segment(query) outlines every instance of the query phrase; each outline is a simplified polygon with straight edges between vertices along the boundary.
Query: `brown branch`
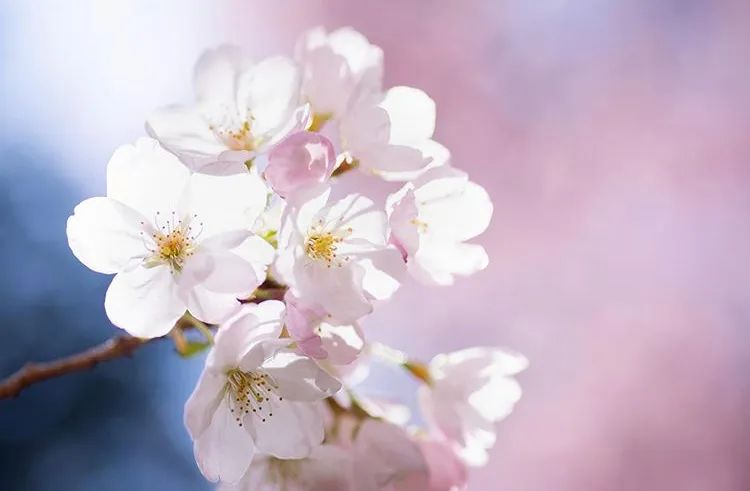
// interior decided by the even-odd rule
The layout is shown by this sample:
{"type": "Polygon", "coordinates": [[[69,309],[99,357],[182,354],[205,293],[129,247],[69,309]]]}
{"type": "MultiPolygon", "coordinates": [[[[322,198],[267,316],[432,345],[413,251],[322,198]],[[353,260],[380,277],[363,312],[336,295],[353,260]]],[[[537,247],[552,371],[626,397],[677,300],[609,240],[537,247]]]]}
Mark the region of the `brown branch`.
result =
{"type": "Polygon", "coordinates": [[[140,347],[149,341],[126,335],[122,335],[111,339],[101,344],[74,355],[49,362],[38,363],[30,362],[0,383],[0,399],[11,398],[17,396],[24,389],[32,384],[63,375],[93,368],[99,363],[122,357],[129,357],[140,347]]]}
{"type": "MultiPolygon", "coordinates": [[[[103,343],[76,354],[48,362],[30,362],[14,373],[0,382],[0,400],[15,397],[21,393],[26,387],[39,382],[64,375],[91,369],[100,363],[123,357],[130,357],[140,347],[151,341],[165,338],[143,339],[126,335],[122,335],[108,340],[103,343]]],[[[283,299],[286,288],[274,282],[269,281],[258,288],[253,296],[242,303],[259,302],[269,299],[283,299]]],[[[195,327],[190,315],[186,315],[178,321],[175,327],[180,330],[195,327]]]]}

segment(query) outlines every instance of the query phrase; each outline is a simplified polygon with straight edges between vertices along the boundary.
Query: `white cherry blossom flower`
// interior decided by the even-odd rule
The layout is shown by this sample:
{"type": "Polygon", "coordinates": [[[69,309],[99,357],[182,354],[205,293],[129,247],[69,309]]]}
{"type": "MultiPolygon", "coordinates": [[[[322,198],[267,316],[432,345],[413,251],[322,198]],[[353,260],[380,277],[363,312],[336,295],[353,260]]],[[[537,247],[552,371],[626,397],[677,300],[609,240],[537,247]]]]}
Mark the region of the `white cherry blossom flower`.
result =
{"type": "Polygon", "coordinates": [[[382,88],[383,68],[383,54],[380,48],[371,44],[361,33],[347,27],[328,33],[322,28],[316,28],[304,34],[297,43],[295,57],[300,64],[302,72],[302,98],[310,103],[313,113],[311,130],[323,132],[335,145],[340,161],[359,166],[363,170],[389,180],[404,180],[430,163],[437,144],[432,140],[435,124],[435,104],[423,91],[409,87],[395,87],[383,92],[382,88]]]}
{"type": "Polygon", "coordinates": [[[277,277],[290,287],[293,295],[308,305],[317,305],[334,318],[343,323],[352,322],[372,311],[374,301],[388,299],[396,290],[405,268],[400,253],[386,242],[386,218],[384,213],[375,207],[372,201],[360,195],[352,194],[326,207],[329,190],[324,190],[294,208],[288,208],[279,237],[279,249],[275,269],[277,277]]]}
{"type": "Polygon", "coordinates": [[[425,284],[447,285],[453,283],[455,275],[469,275],[485,268],[489,262],[483,246],[463,242],[481,234],[488,226],[493,210],[492,202],[482,187],[470,181],[465,173],[449,166],[441,166],[428,171],[389,197],[387,205],[391,230],[391,242],[398,246],[406,258],[410,274],[425,284]]]}
{"type": "Polygon", "coordinates": [[[313,112],[315,124],[320,126],[329,119],[337,120],[345,114],[356,97],[380,93],[383,73],[383,51],[377,46],[373,45],[360,33],[349,27],[342,27],[328,34],[323,27],[317,27],[303,34],[298,41],[295,50],[295,58],[302,68],[302,91],[304,99],[310,103],[313,112]]]}
{"type": "Polygon", "coordinates": [[[521,387],[512,376],[527,368],[528,362],[522,355],[494,348],[476,347],[436,356],[429,364],[430,383],[420,388],[420,404],[425,417],[443,436],[457,443],[461,450],[460,454],[469,465],[485,465],[487,458],[487,450],[495,444],[495,431],[494,424],[510,414],[515,404],[521,398],[521,387]]]}
{"type": "Polygon", "coordinates": [[[90,269],[105,274],[116,274],[106,294],[105,310],[112,323],[136,336],[148,338],[165,335],[188,309],[197,318],[210,323],[220,322],[239,308],[238,298],[247,297],[265,278],[265,268],[273,259],[273,249],[264,241],[248,231],[265,205],[266,189],[260,178],[249,173],[228,177],[191,174],[188,169],[154,140],[142,138],[133,145],[125,145],[115,152],[107,167],[107,196],[88,199],[78,205],[68,220],[67,233],[70,246],[77,258],[90,269]]]}
{"type": "Polygon", "coordinates": [[[196,101],[191,105],[174,105],[157,110],[147,119],[147,131],[194,171],[215,174],[242,173],[246,162],[261,154],[292,131],[304,129],[309,123],[309,108],[300,102],[300,74],[297,65],[290,59],[283,57],[273,57],[254,64],[235,46],[224,46],[204,52],[196,64],[194,78],[196,101]]]}
{"type": "Polygon", "coordinates": [[[255,457],[243,479],[236,485],[220,485],[218,491],[350,491],[354,489],[352,481],[352,460],[348,453],[342,448],[333,445],[325,444],[314,449],[308,458],[291,460],[284,460],[269,456],[259,455],[255,457]]]}
{"type": "Polygon", "coordinates": [[[257,305],[248,304],[235,316],[220,327],[202,374],[195,389],[185,406],[185,424],[194,442],[194,451],[197,462],[206,479],[234,484],[240,481],[257,452],[281,459],[300,459],[308,457],[324,438],[324,422],[315,402],[338,392],[340,383],[320,368],[314,361],[287,348],[290,339],[279,339],[284,311],[283,302],[267,301],[257,305]]]}

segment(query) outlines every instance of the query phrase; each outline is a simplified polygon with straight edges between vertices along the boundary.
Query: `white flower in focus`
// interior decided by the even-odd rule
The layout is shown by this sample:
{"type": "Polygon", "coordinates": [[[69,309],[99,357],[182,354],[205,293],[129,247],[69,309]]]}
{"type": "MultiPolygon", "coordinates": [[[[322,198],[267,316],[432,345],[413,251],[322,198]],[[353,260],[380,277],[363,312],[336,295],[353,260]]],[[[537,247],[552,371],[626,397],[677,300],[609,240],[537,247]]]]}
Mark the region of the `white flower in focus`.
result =
{"type": "Polygon", "coordinates": [[[394,424],[373,419],[366,419],[356,432],[352,446],[354,461],[354,479],[357,491],[401,490],[401,486],[409,490],[428,490],[429,478],[427,464],[419,448],[404,429],[394,424]]]}
{"type": "Polygon", "coordinates": [[[383,73],[383,52],[379,47],[371,44],[363,35],[349,27],[339,28],[329,34],[320,26],[302,34],[295,47],[295,58],[301,66],[302,74],[302,96],[311,105],[316,124],[321,124],[330,119],[336,120],[344,115],[355,97],[380,93],[383,73]]]}
{"type": "Polygon", "coordinates": [[[279,237],[279,246],[275,269],[277,277],[290,287],[293,295],[307,305],[319,305],[323,310],[342,323],[352,322],[371,312],[373,301],[389,299],[396,290],[405,269],[403,259],[397,250],[386,243],[386,214],[374,207],[373,202],[360,195],[352,194],[333,204],[326,206],[329,191],[325,190],[292,209],[288,208],[279,237]]]}
{"type": "Polygon", "coordinates": [[[211,323],[219,323],[241,306],[236,299],[247,297],[265,278],[265,267],[273,260],[274,248],[250,232],[250,227],[265,206],[266,189],[259,177],[248,173],[226,177],[191,174],[188,169],[154,140],[142,138],[134,145],[125,145],[115,152],[107,166],[107,196],[88,199],[79,204],[66,224],[70,247],[77,258],[90,269],[105,274],[116,274],[106,294],[105,310],[112,323],[135,336],[149,338],[165,335],[188,308],[196,318],[211,323]]]}
{"type": "Polygon", "coordinates": [[[291,460],[284,460],[262,455],[256,455],[243,479],[236,485],[230,485],[222,484],[217,491],[350,491],[354,489],[352,483],[352,464],[351,457],[342,448],[332,445],[324,444],[314,449],[308,458],[291,460]]]}
{"type": "Polygon", "coordinates": [[[169,106],[156,111],[147,119],[147,131],[193,170],[213,174],[229,174],[242,172],[247,161],[264,152],[292,131],[304,129],[309,123],[309,108],[300,102],[300,75],[298,67],[291,59],[273,56],[254,65],[237,47],[223,46],[205,52],[196,63],[194,77],[196,100],[194,104],[185,106],[169,106]]]}
{"type": "Polygon", "coordinates": [[[528,367],[527,359],[521,355],[493,348],[470,348],[464,350],[438,355],[430,362],[429,369],[430,384],[420,387],[420,404],[425,417],[437,430],[460,447],[460,454],[469,465],[485,465],[487,458],[487,450],[495,444],[495,423],[508,416],[521,396],[521,389],[518,383],[512,376],[528,367]]]}
{"type": "Polygon", "coordinates": [[[314,361],[287,348],[290,339],[279,339],[284,311],[283,302],[267,301],[257,305],[250,304],[243,306],[242,311],[220,327],[202,374],[185,407],[185,424],[194,442],[194,451],[197,462],[206,479],[234,484],[241,479],[257,452],[281,459],[300,459],[308,457],[324,438],[324,426],[322,416],[315,403],[339,391],[340,383],[320,368],[314,361]]]}
{"type": "Polygon", "coordinates": [[[401,249],[406,258],[410,274],[425,284],[447,285],[453,283],[454,275],[469,275],[485,268],[488,263],[487,254],[481,245],[463,243],[483,232],[488,226],[493,210],[492,202],[482,187],[470,181],[465,173],[449,166],[441,166],[428,171],[389,197],[387,205],[391,230],[391,242],[401,249]]]}

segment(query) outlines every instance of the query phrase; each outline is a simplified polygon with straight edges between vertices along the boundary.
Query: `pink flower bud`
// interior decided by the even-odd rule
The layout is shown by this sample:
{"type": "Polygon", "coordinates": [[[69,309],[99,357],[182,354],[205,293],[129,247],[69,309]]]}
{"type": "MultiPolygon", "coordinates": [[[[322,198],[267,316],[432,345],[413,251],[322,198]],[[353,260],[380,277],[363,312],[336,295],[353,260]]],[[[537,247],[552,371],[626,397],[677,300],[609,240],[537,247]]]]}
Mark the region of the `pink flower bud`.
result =
{"type": "Polygon", "coordinates": [[[305,131],[301,131],[292,134],[282,140],[268,154],[268,165],[264,172],[265,178],[274,191],[285,199],[294,193],[322,183],[329,179],[334,169],[336,159],[332,143],[325,137],[319,134],[305,131]]]}

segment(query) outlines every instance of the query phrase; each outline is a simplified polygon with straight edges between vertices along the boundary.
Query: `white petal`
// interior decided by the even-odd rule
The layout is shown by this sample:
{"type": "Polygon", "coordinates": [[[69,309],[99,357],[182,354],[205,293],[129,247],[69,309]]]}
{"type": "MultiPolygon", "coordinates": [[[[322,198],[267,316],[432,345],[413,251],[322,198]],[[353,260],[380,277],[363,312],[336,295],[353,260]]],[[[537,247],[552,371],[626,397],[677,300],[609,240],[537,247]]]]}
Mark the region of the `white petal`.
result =
{"type": "Polygon", "coordinates": [[[251,64],[249,57],[245,55],[238,46],[223,45],[216,48],[205,51],[200,57],[196,63],[194,71],[194,89],[198,100],[209,100],[225,102],[235,100],[236,94],[236,84],[238,75],[246,69],[250,68],[251,64]]]}
{"type": "Polygon", "coordinates": [[[330,33],[329,42],[333,50],[344,57],[351,70],[359,78],[358,85],[366,85],[366,90],[373,91],[380,91],[383,67],[383,51],[377,46],[369,43],[366,37],[350,27],[342,27],[330,33]]]}
{"type": "Polygon", "coordinates": [[[183,300],[179,297],[177,285],[168,266],[158,266],[151,268],[139,266],[132,270],[119,273],[115,276],[107,291],[105,299],[105,310],[111,322],[134,336],[148,338],[163,336],[169,332],[179,318],[184,314],[186,306],[183,300]]]}
{"type": "Polygon", "coordinates": [[[528,360],[522,355],[510,350],[491,347],[474,347],[435,356],[430,363],[430,372],[441,378],[449,377],[464,380],[468,377],[490,375],[515,375],[528,367],[528,360]]]}
{"type": "Polygon", "coordinates": [[[208,427],[219,404],[224,396],[224,388],[226,381],[226,377],[208,368],[205,367],[193,391],[185,404],[184,417],[184,423],[191,437],[195,440],[208,427]]]}
{"type": "Polygon", "coordinates": [[[492,215],[493,209],[492,203],[487,193],[481,186],[469,181],[465,173],[447,166],[433,169],[421,176],[415,183],[415,195],[420,204],[419,219],[428,224],[428,234],[455,241],[463,241],[468,240],[482,233],[488,226],[492,215]]]}
{"type": "Polygon", "coordinates": [[[418,226],[418,211],[413,190],[410,184],[406,184],[402,189],[388,197],[389,221],[391,235],[390,242],[394,244],[406,255],[411,256],[415,254],[419,248],[420,242],[420,238],[418,226]]]}
{"type": "Polygon", "coordinates": [[[265,422],[258,416],[251,416],[253,423],[250,427],[254,434],[256,445],[260,451],[282,459],[298,459],[308,457],[314,448],[322,443],[324,436],[324,430],[323,419],[315,404],[301,402],[283,401],[273,398],[268,402],[272,416],[267,416],[265,422]]]}
{"type": "Polygon", "coordinates": [[[364,347],[364,336],[361,330],[357,324],[340,324],[336,323],[322,322],[319,327],[321,332],[322,347],[327,354],[327,361],[337,365],[345,365],[353,362],[362,351],[364,347]]]}
{"type": "Polygon", "coordinates": [[[373,244],[378,244],[382,245],[386,243],[387,218],[384,212],[377,208],[371,200],[360,194],[350,194],[322,211],[316,218],[322,220],[328,230],[351,228],[352,232],[348,235],[348,239],[364,239],[373,244]]]}
{"type": "Polygon", "coordinates": [[[147,252],[141,232],[144,227],[140,224],[145,220],[142,216],[130,208],[112,199],[99,197],[86,200],[77,205],[67,223],[67,234],[70,247],[75,256],[85,265],[91,269],[100,273],[111,274],[125,269],[142,258],[147,252]]]}
{"type": "Polygon", "coordinates": [[[304,260],[296,260],[295,265],[295,276],[298,280],[298,287],[302,297],[307,299],[312,303],[318,303],[335,318],[343,322],[354,321],[373,311],[372,306],[362,291],[362,283],[365,273],[365,269],[355,264],[348,264],[341,267],[328,267],[320,262],[308,262],[304,260]]]}
{"type": "Polygon", "coordinates": [[[483,247],[475,244],[436,242],[423,241],[418,252],[413,257],[409,259],[408,270],[414,278],[427,285],[451,285],[454,280],[453,275],[467,276],[486,268],[489,262],[488,257],[483,247]]]}
{"type": "Polygon", "coordinates": [[[175,156],[161,147],[155,139],[141,138],[133,145],[125,145],[117,149],[107,165],[107,196],[120,202],[134,209],[150,220],[154,220],[158,211],[164,216],[174,211],[191,173],[175,156]]]}
{"type": "Polygon", "coordinates": [[[338,115],[342,114],[346,109],[349,99],[354,88],[354,81],[345,58],[335,53],[330,47],[322,46],[306,54],[303,61],[304,67],[302,91],[316,113],[338,115]]]}
{"type": "MultiPolygon", "coordinates": [[[[286,217],[282,218],[282,222],[285,223],[284,228],[291,226],[295,227],[298,232],[302,234],[306,234],[313,220],[316,216],[325,206],[329,198],[331,190],[330,186],[326,185],[323,185],[307,190],[295,199],[293,203],[289,203],[285,213],[286,217]],[[291,220],[290,224],[286,225],[287,220],[291,220]]],[[[292,230],[285,230],[287,234],[292,230]]]]}
{"type": "Polygon", "coordinates": [[[390,298],[399,287],[406,270],[405,264],[400,253],[395,248],[388,248],[366,254],[359,255],[359,264],[365,271],[362,284],[364,291],[373,298],[377,300],[385,300],[390,298]]]}
{"type": "Polygon", "coordinates": [[[251,436],[244,428],[240,426],[224,400],[214,413],[211,423],[194,443],[194,451],[196,460],[201,471],[206,478],[213,482],[220,481],[230,483],[236,483],[242,478],[249,466],[255,451],[255,446],[251,436]]]}
{"type": "Polygon", "coordinates": [[[436,111],[434,101],[421,90],[409,87],[399,86],[387,90],[384,100],[379,105],[388,112],[390,124],[390,143],[398,145],[410,145],[432,137],[435,126],[436,111]]]}
{"type": "Polygon", "coordinates": [[[422,158],[430,162],[424,167],[419,167],[415,170],[393,171],[388,171],[381,169],[378,170],[378,176],[388,181],[407,181],[416,179],[426,171],[433,168],[449,165],[451,156],[449,150],[441,144],[430,138],[419,143],[410,145],[420,152],[422,158]]]}
{"type": "Polygon", "coordinates": [[[272,57],[262,61],[241,75],[238,84],[238,106],[241,110],[247,109],[252,116],[252,130],[254,135],[261,135],[270,133],[282,126],[288,121],[290,113],[296,109],[299,104],[300,73],[296,64],[290,59],[283,57],[272,57]]]}
{"type": "Polygon", "coordinates": [[[241,304],[235,295],[224,293],[220,293],[211,290],[200,284],[195,286],[188,292],[182,295],[187,301],[187,308],[191,314],[201,321],[212,324],[219,324],[223,322],[233,315],[241,308],[241,304]]]}
{"type": "Polygon", "coordinates": [[[185,194],[182,198],[181,208],[193,216],[191,226],[202,228],[201,237],[204,240],[223,232],[238,230],[250,230],[265,207],[268,195],[268,190],[260,177],[253,173],[247,172],[241,174],[226,176],[218,176],[202,174],[192,174],[185,194]]]}
{"type": "MultiPolygon", "coordinates": [[[[246,304],[242,306],[240,311],[220,327],[215,338],[214,348],[209,356],[208,363],[218,369],[230,366],[236,367],[254,346],[266,340],[278,339],[282,329],[282,317],[285,308],[283,302],[272,300],[256,304],[246,304]]],[[[248,369],[257,368],[263,360],[262,359],[253,366],[247,366],[248,369]]]]}
{"type": "MultiPolygon", "coordinates": [[[[217,139],[208,122],[204,117],[200,108],[196,106],[167,106],[151,113],[146,124],[146,129],[149,135],[157,139],[165,148],[179,157],[191,170],[205,172],[207,164],[214,164],[227,149],[226,145],[217,139]]],[[[232,171],[227,173],[236,173],[247,170],[243,163],[247,158],[236,157],[232,162],[232,171]]]]}
{"type": "Polygon", "coordinates": [[[273,262],[275,254],[275,249],[267,241],[256,235],[253,235],[237,247],[232,249],[232,252],[251,264],[255,270],[255,274],[259,284],[266,279],[266,268],[273,262]]]}
{"type": "Polygon", "coordinates": [[[508,416],[512,411],[516,403],[520,400],[522,393],[520,385],[515,379],[508,377],[492,377],[482,388],[472,393],[469,398],[469,402],[484,419],[494,422],[498,422],[508,416]]]}
{"type": "Polygon", "coordinates": [[[180,287],[185,293],[199,284],[212,292],[228,294],[235,298],[246,298],[263,280],[265,276],[259,276],[254,266],[244,258],[229,250],[201,248],[191,257],[187,261],[184,269],[179,277],[180,287]]]}
{"type": "Polygon", "coordinates": [[[341,388],[341,384],[316,364],[312,359],[297,354],[291,351],[279,351],[271,359],[264,362],[263,368],[274,380],[278,387],[279,395],[291,401],[316,401],[332,395],[341,388]]]}

